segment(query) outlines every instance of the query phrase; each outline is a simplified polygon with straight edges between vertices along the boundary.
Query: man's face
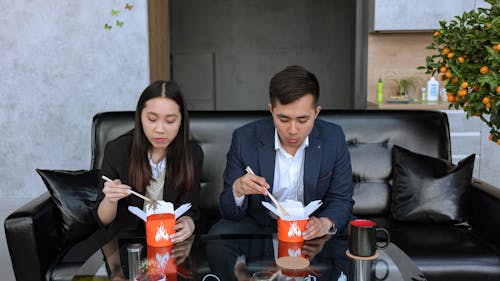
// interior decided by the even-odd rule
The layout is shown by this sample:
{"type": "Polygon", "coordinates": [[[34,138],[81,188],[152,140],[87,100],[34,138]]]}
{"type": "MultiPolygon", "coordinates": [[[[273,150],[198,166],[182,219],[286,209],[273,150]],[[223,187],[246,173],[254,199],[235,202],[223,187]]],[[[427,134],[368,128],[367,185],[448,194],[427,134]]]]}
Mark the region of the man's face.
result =
{"type": "Polygon", "coordinates": [[[314,105],[314,100],[313,95],[308,94],[290,104],[284,105],[277,101],[275,108],[270,103],[268,106],[272,114],[275,127],[276,127],[280,142],[282,146],[289,154],[294,155],[297,150],[304,141],[305,139],[310,133],[313,127],[315,119],[319,113],[321,108],[314,105]]]}

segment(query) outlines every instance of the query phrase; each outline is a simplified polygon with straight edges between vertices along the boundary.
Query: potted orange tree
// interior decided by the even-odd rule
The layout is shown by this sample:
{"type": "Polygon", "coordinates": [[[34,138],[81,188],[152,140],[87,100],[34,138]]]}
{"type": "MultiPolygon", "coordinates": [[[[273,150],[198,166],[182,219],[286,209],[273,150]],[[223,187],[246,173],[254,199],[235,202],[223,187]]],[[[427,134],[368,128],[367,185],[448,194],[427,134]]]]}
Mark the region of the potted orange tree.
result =
{"type": "Polygon", "coordinates": [[[426,66],[418,67],[426,70],[426,74],[432,74],[439,73],[447,92],[449,108],[462,109],[466,112],[467,117],[478,117],[490,127],[489,139],[500,145],[500,17],[500,0],[485,0],[491,7],[464,12],[462,16],[457,16],[449,22],[441,21],[439,30],[434,33],[432,43],[426,48],[435,50],[436,54],[426,57],[426,66]]]}

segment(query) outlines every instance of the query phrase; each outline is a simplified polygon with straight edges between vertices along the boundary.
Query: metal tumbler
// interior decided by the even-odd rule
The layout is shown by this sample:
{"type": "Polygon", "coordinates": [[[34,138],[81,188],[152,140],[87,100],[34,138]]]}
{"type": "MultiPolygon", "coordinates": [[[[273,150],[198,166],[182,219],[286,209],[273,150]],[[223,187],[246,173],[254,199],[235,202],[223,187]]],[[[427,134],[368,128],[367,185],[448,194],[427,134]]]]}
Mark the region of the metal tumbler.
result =
{"type": "Polygon", "coordinates": [[[137,274],[140,267],[141,257],[142,257],[143,245],[138,243],[133,243],[135,244],[130,244],[127,246],[128,266],[129,270],[128,272],[129,280],[132,281],[136,280],[137,274]]]}

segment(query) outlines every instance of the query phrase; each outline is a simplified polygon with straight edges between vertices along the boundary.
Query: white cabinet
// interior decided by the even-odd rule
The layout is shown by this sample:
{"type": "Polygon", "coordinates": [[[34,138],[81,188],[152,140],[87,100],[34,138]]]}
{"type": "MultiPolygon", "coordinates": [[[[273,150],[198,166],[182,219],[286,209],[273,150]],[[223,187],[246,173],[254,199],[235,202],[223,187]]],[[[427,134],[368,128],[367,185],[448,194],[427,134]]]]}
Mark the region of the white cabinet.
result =
{"type": "Polygon", "coordinates": [[[439,21],[452,19],[458,15],[462,15],[464,11],[469,11],[477,7],[488,7],[490,5],[481,0],[370,0],[370,31],[381,32],[416,31],[427,31],[439,29],[439,21]]]}

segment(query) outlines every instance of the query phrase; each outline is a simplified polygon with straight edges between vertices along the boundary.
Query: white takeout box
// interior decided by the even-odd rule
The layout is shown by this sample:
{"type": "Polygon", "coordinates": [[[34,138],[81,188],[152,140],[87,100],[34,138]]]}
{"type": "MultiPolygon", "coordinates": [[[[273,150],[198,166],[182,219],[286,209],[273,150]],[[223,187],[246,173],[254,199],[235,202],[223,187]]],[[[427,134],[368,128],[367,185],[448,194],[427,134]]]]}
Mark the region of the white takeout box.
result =
{"type": "Polygon", "coordinates": [[[322,205],[322,201],[320,200],[311,201],[307,206],[303,206],[302,202],[298,201],[291,200],[287,200],[283,202],[279,202],[282,206],[291,216],[286,216],[279,210],[275,206],[268,202],[264,201],[261,202],[263,206],[273,213],[278,216],[283,220],[288,220],[290,221],[295,220],[299,220],[308,219],[311,214],[315,211],[322,205]]]}
{"type": "Polygon", "coordinates": [[[139,208],[134,206],[128,206],[128,210],[146,222],[148,216],[155,214],[161,214],[170,213],[175,215],[175,220],[191,208],[191,203],[186,203],[180,206],[174,210],[173,204],[170,202],[166,202],[162,200],[158,200],[158,205],[156,209],[152,208],[152,204],[148,204],[145,212],[139,208]]]}

